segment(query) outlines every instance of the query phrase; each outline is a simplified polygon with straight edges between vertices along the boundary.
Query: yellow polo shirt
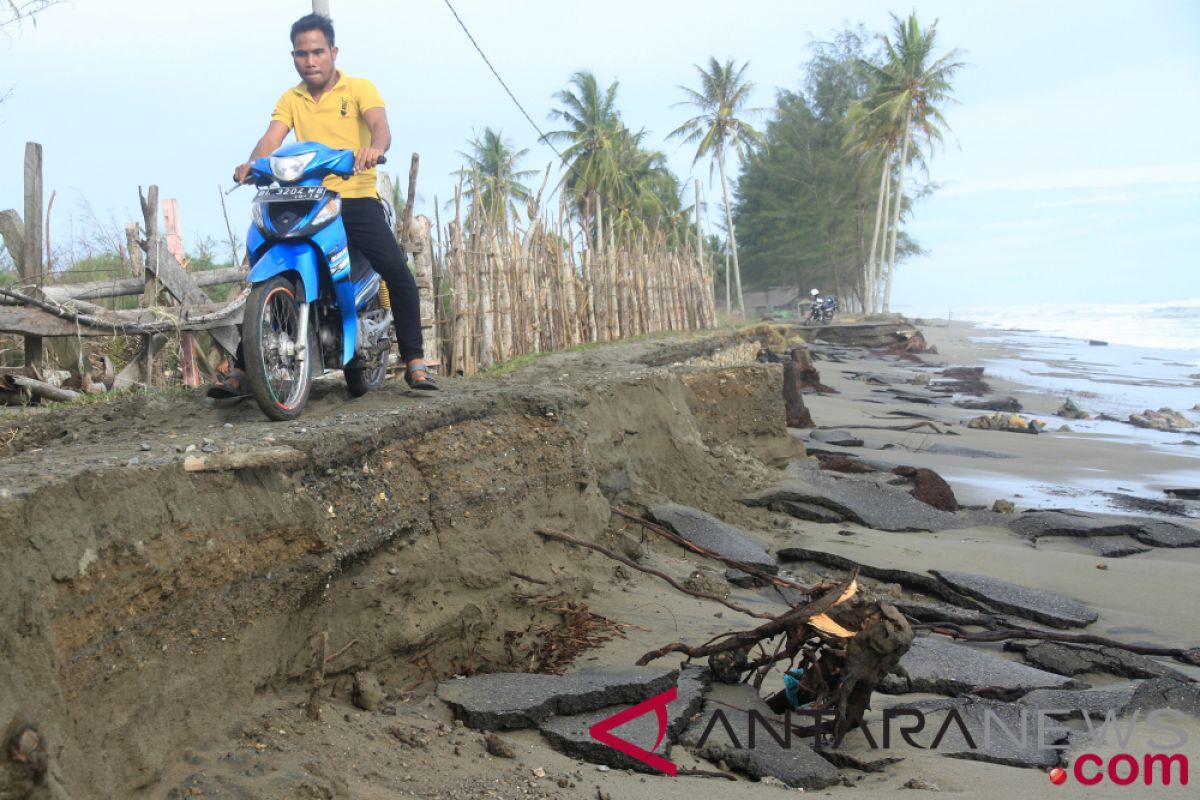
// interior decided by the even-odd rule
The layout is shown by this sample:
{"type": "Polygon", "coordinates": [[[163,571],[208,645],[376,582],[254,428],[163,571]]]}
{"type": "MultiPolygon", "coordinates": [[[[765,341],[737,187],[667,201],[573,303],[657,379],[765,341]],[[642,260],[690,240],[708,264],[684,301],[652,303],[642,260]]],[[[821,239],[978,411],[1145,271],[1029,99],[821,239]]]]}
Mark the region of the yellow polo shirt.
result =
{"type": "MultiPolygon", "coordinates": [[[[272,119],[282,122],[295,132],[297,141],[316,141],[330,148],[358,150],[370,146],[371,134],[362,113],[370,109],[386,107],[374,83],[366,79],[350,77],[338,70],[336,84],[321,97],[320,101],[315,101],[303,81],[282,94],[272,114],[272,119]]],[[[376,170],[372,168],[347,179],[331,175],[322,182],[328,189],[339,192],[343,198],[379,197],[376,186],[376,170]]]]}

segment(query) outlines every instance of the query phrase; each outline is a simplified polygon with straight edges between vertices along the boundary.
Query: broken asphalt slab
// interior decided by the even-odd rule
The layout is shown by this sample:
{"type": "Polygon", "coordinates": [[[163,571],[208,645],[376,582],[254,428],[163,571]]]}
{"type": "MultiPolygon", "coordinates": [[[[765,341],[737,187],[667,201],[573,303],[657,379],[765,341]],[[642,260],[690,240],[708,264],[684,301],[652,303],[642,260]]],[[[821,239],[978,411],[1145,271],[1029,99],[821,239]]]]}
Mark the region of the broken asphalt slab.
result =
{"type": "Polygon", "coordinates": [[[971,458],[1012,459],[1020,457],[1016,454],[967,447],[963,446],[936,443],[920,448],[914,452],[921,452],[971,458]]]}
{"type": "MultiPolygon", "coordinates": [[[[807,561],[847,571],[858,570],[861,575],[881,581],[901,584],[941,598],[958,607],[985,613],[992,611],[986,605],[956,590],[952,587],[928,574],[859,562],[841,555],[803,547],[788,547],[777,550],[779,559],[786,562],[807,561]]],[[[955,621],[949,617],[945,617],[949,621],[955,621]]]]}
{"type": "Polygon", "coordinates": [[[535,727],[553,715],[579,714],[614,705],[632,705],[667,690],[676,683],[677,670],[647,667],[630,667],[590,670],[564,675],[549,675],[530,673],[493,673],[446,681],[438,685],[437,696],[451,707],[456,717],[469,727],[480,730],[496,730],[535,727]]]}
{"type": "Polygon", "coordinates": [[[744,531],[721,520],[701,510],[677,504],[665,504],[652,508],[649,513],[652,519],[670,529],[690,542],[727,558],[759,569],[770,574],[778,573],[778,565],[762,544],[744,531]]]}
{"type": "Polygon", "coordinates": [[[829,524],[838,523],[846,521],[846,515],[825,507],[811,503],[807,503],[787,501],[783,501],[771,506],[772,510],[787,514],[797,519],[805,521],[829,524]]]}
{"type": "Polygon", "coordinates": [[[1150,552],[1152,548],[1141,545],[1129,536],[1119,535],[1121,536],[1096,536],[1088,537],[1085,541],[1088,547],[1101,556],[1107,558],[1121,558],[1150,552]]]}
{"type": "Polygon", "coordinates": [[[1156,709],[1168,708],[1200,718],[1200,685],[1194,682],[1167,677],[1144,681],[1138,687],[1129,703],[1124,710],[1130,712],[1137,710],[1150,711],[1156,709]]]}
{"type": "Polygon", "coordinates": [[[979,574],[944,570],[930,569],[931,573],[959,591],[983,601],[991,607],[1058,628],[1083,627],[1098,619],[1097,612],[1072,599],[1051,591],[1027,587],[979,574]]]}
{"type": "Polygon", "coordinates": [[[1104,687],[1079,690],[1051,689],[1039,689],[1025,695],[1018,702],[1047,715],[1059,719],[1080,718],[1083,713],[1091,717],[1105,718],[1111,711],[1114,716],[1120,715],[1131,703],[1141,682],[1123,683],[1104,687]]]}
{"type": "Polygon", "coordinates": [[[997,615],[981,612],[934,600],[919,600],[902,598],[888,600],[892,605],[903,614],[919,622],[948,622],[959,625],[984,625],[997,618],[997,615]]]}
{"type": "Polygon", "coordinates": [[[809,438],[814,441],[836,446],[847,447],[862,447],[864,443],[862,439],[846,431],[838,430],[814,430],[809,433],[809,438]]]}
{"type": "MultiPolygon", "coordinates": [[[[956,644],[935,636],[915,637],[909,650],[901,660],[899,666],[907,672],[911,681],[912,691],[955,696],[969,693],[977,689],[986,689],[1015,698],[1039,688],[1077,688],[1081,685],[1069,678],[1017,663],[965,645],[956,644]]],[[[909,691],[906,681],[890,674],[879,686],[881,692],[899,694],[909,691]]]]}
{"type": "MultiPolygon", "coordinates": [[[[1027,706],[974,697],[960,697],[951,699],[925,701],[893,707],[889,712],[892,716],[893,742],[897,732],[909,720],[902,713],[906,710],[916,711],[927,716],[919,737],[914,742],[928,746],[940,732],[945,731],[936,749],[941,756],[979,761],[1014,767],[1046,769],[1060,764],[1060,750],[1040,746],[1036,712],[1027,706]],[[963,727],[953,719],[952,714],[956,714],[963,727]]],[[[1065,731],[1061,738],[1047,743],[1052,744],[1066,743],[1065,731]]],[[[1047,740],[1050,733],[1056,729],[1047,729],[1047,740]]]]}
{"type": "Polygon", "coordinates": [[[1095,537],[1100,536],[1130,536],[1145,545],[1168,548],[1185,547],[1200,547],[1200,530],[1177,523],[1146,517],[1106,515],[1064,510],[1027,511],[1009,521],[1009,528],[1023,537],[1033,540],[1049,536],[1095,537]]]}
{"type": "Polygon", "coordinates": [[[965,523],[950,513],[936,509],[914,498],[906,491],[872,481],[830,477],[808,469],[803,479],[798,470],[789,470],[795,477],[739,500],[748,506],[764,506],[783,513],[789,513],[788,502],[821,506],[843,515],[845,521],[855,522],[877,530],[894,531],[939,531],[965,527],[965,523]]]}
{"type": "Polygon", "coordinates": [[[730,768],[756,778],[773,777],[794,788],[813,790],[829,787],[841,781],[840,771],[813,750],[810,740],[793,736],[782,719],[775,715],[752,687],[741,685],[714,687],[713,695],[705,701],[701,715],[687,727],[680,741],[699,756],[714,762],[724,761],[730,768]],[[750,736],[750,711],[762,716],[755,719],[753,747],[750,736]],[[781,745],[767,729],[766,725],[788,745],[781,745]]]}
{"type": "Polygon", "coordinates": [[[1035,667],[1067,676],[1089,673],[1101,673],[1130,678],[1147,678],[1170,677],[1180,680],[1187,680],[1183,674],[1149,657],[1118,648],[1101,646],[1073,644],[1047,641],[1032,643],[1013,641],[1005,644],[1005,650],[1021,653],[1026,662],[1035,667]]]}
{"type": "MultiPolygon", "coordinates": [[[[669,756],[671,747],[696,712],[700,709],[708,682],[707,671],[693,664],[681,668],[678,680],[676,700],[667,705],[667,724],[664,737],[660,740],[657,713],[651,710],[611,730],[611,734],[642,749],[664,758],[669,756]]],[[[630,707],[615,705],[584,714],[552,717],[539,726],[542,735],[554,749],[567,756],[618,769],[631,769],[641,772],[657,772],[652,767],[608,745],[596,740],[590,733],[591,727],[630,707]]]]}

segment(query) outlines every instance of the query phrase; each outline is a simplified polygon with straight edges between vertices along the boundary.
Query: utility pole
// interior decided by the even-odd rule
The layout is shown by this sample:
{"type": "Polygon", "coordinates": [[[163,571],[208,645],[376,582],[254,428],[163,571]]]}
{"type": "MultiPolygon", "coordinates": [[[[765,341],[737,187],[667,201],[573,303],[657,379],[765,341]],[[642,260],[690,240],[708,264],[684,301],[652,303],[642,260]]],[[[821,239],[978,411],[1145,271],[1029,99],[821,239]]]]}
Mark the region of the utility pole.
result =
{"type": "Polygon", "coordinates": [[[328,0],[313,0],[312,5],[313,13],[329,18],[330,16],[329,4],[328,0]]]}

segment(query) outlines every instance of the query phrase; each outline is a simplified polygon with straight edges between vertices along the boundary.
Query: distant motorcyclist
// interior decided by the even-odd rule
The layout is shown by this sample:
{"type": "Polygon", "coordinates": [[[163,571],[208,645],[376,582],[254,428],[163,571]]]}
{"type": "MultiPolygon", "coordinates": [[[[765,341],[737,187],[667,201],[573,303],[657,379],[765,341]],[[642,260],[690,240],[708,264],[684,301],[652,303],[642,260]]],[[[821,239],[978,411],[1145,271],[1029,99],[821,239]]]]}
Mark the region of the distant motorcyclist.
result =
{"type": "Polygon", "coordinates": [[[822,324],[828,324],[832,319],[834,314],[838,309],[838,304],[836,298],[832,296],[821,297],[819,289],[813,288],[810,292],[811,299],[809,316],[807,321],[822,324]]]}

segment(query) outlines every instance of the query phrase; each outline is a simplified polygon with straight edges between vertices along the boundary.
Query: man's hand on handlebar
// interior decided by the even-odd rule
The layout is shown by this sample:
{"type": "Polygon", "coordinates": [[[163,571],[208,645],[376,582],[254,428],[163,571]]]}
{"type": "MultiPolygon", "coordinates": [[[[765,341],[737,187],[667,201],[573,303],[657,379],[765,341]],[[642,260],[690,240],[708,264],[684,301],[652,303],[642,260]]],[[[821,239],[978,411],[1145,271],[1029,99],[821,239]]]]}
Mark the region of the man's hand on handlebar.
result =
{"type": "Polygon", "coordinates": [[[244,184],[248,181],[249,176],[252,166],[252,162],[246,162],[236,167],[233,176],[234,182],[239,185],[244,184]]]}
{"type": "Polygon", "coordinates": [[[373,147],[367,147],[359,150],[355,153],[355,158],[354,171],[356,174],[365,170],[372,169],[378,164],[385,163],[384,150],[373,147]]]}

